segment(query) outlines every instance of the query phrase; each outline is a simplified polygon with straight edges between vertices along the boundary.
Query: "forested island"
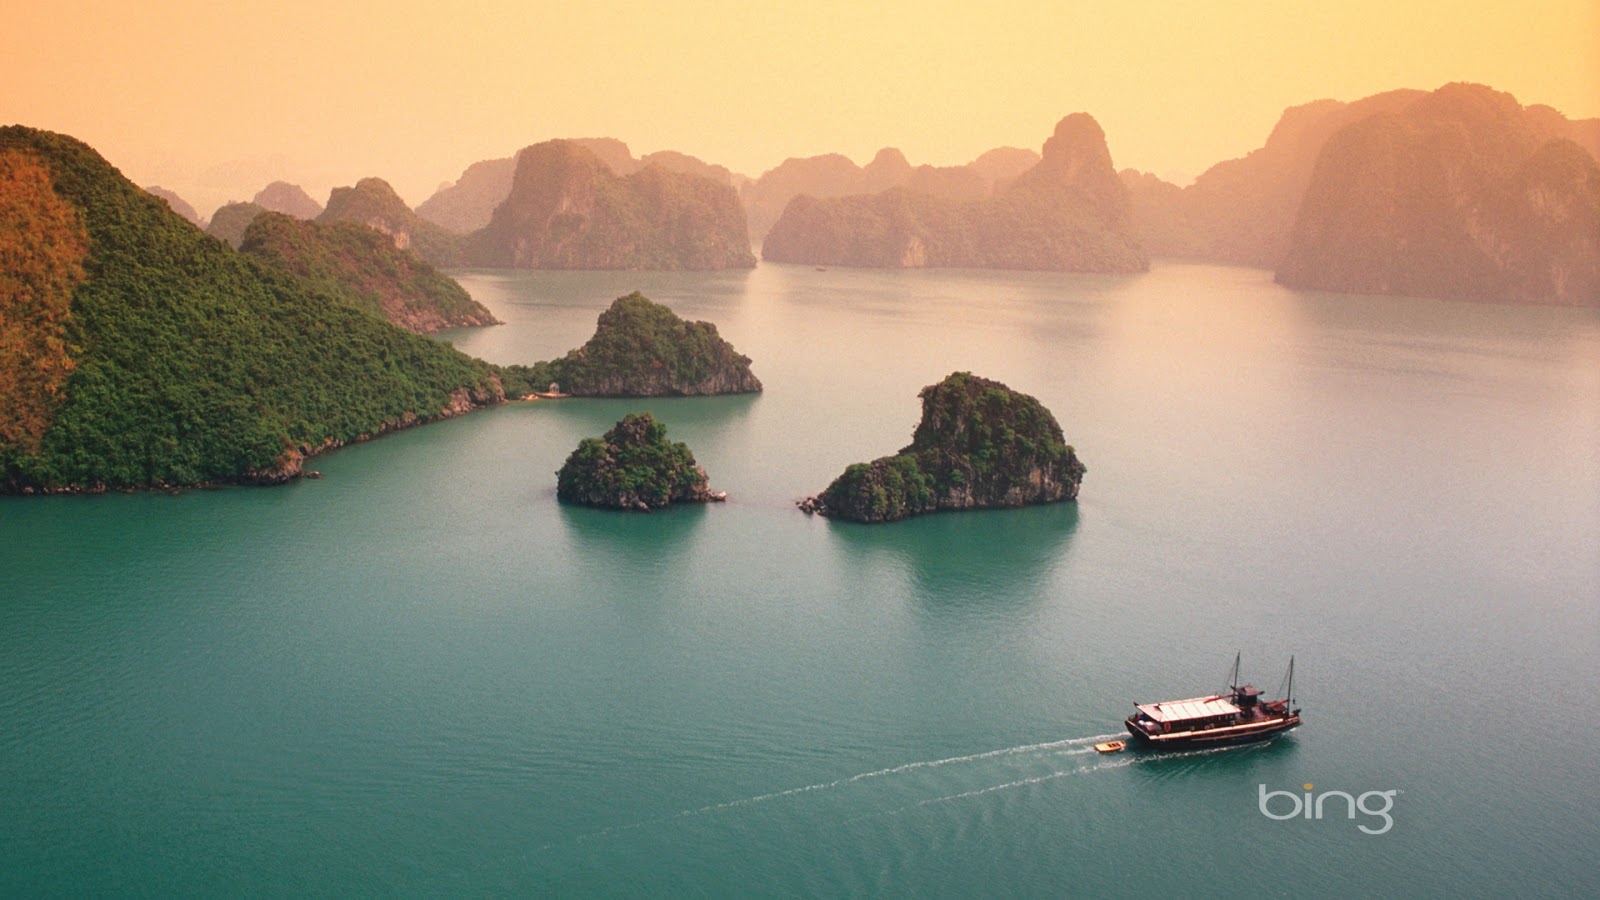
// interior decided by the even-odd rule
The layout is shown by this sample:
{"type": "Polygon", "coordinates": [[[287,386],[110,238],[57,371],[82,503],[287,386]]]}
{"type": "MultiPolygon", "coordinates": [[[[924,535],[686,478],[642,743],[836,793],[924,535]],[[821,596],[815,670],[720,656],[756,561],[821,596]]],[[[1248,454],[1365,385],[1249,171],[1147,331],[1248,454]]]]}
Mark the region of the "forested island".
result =
{"type": "Polygon", "coordinates": [[[452,328],[499,324],[489,310],[473,299],[461,286],[415,255],[395,246],[391,237],[363,224],[347,221],[322,224],[275,212],[261,212],[246,229],[239,245],[240,252],[264,264],[292,275],[313,289],[420,335],[452,328]]]}
{"type": "Polygon", "coordinates": [[[685,443],[669,441],[666,425],[647,413],[627,415],[601,438],[584,438],[557,473],[557,495],[562,502],[626,510],[649,511],[666,508],[675,503],[700,503],[726,500],[725,493],[710,490],[706,471],[697,464],[691,451],[685,443]]]}
{"type": "Polygon", "coordinates": [[[750,369],[751,360],[734,349],[709,321],[684,321],[670,309],[636,292],[619,298],[598,317],[596,332],[587,343],[558,359],[529,366],[513,365],[502,367],[506,388],[516,396],[548,391],[554,385],[557,392],[575,396],[631,397],[668,396],[694,396],[760,392],[763,385],[750,369]]]}
{"type": "Polygon", "coordinates": [[[968,372],[958,372],[921,390],[922,416],[910,444],[894,455],[850,466],[820,494],[799,502],[801,510],[855,522],[882,523],[938,511],[1006,507],[1075,500],[1086,470],[1054,417],[1037,399],[968,372]]]}
{"type": "Polygon", "coordinates": [[[158,199],[131,183],[87,145],[66,136],[19,126],[0,127],[0,441],[0,491],[22,493],[165,487],[211,483],[272,483],[296,477],[306,456],[327,448],[500,401],[504,393],[495,368],[435,340],[408,333],[344,303],[293,275],[263,265],[204,234],[158,199]]]}

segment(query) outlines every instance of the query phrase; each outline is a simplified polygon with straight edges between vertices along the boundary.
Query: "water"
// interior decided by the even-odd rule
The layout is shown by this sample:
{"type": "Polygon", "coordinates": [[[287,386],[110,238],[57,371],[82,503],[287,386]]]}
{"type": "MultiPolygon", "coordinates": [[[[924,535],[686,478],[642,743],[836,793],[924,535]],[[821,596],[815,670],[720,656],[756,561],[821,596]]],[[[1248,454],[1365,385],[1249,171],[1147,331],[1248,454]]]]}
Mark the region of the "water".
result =
{"type": "Polygon", "coordinates": [[[760,397],[517,404],[406,432],[321,458],[326,478],[280,488],[0,501],[0,893],[1064,896],[1167,892],[1185,896],[1594,894],[1600,826],[1593,763],[1600,723],[1590,712],[1600,661],[1600,313],[1288,292],[1257,270],[1167,264],[1139,277],[828,270],[766,265],[746,274],[461,272],[461,281],[508,325],[449,335],[464,350],[502,363],[548,358],[584,341],[609,300],[635,289],[720,327],[768,386],[760,397]],[[918,417],[917,389],[967,369],[1040,397],[1090,468],[1077,505],[952,515],[868,528],[809,518],[792,508],[845,467],[903,447],[918,417]],[[651,410],[693,449],[729,503],[646,516],[567,508],[555,502],[554,472],[576,444],[632,410],[651,410]],[[1307,726],[1267,746],[1166,758],[1090,752],[1138,702],[1187,695],[1220,685],[1238,649],[1248,678],[1274,694],[1292,652],[1307,726]],[[1322,819],[1274,821],[1258,811],[1258,789],[1304,791],[1394,791],[1391,828],[1332,799],[1322,819]]]}

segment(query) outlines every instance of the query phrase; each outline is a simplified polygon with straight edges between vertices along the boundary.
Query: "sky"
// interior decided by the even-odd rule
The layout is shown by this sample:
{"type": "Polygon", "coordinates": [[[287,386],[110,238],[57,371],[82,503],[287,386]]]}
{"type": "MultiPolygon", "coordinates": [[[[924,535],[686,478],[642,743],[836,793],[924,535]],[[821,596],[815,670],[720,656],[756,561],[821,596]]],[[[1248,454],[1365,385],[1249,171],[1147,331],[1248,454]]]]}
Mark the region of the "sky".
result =
{"type": "Polygon", "coordinates": [[[1115,163],[1186,183],[1211,165],[1260,147],[1285,108],[1325,97],[1348,101],[1398,87],[1432,89],[1453,81],[1480,82],[1578,118],[1600,117],[1600,3],[1590,0],[1484,3],[1426,0],[1083,2],[676,0],[668,3],[520,0],[272,0],[115,0],[0,0],[0,121],[64,132],[91,144],[136,183],[174,188],[206,216],[224,201],[247,199],[272,179],[298,183],[322,203],[330,189],[371,175],[386,178],[413,207],[474,161],[508,156],[524,146],[555,137],[617,137],[637,155],[671,148],[755,177],[788,158],[840,151],[863,165],[883,146],[899,147],[914,164],[959,165],[996,146],[1040,147],[1060,117],[1083,110],[1102,124],[1115,163]]]}

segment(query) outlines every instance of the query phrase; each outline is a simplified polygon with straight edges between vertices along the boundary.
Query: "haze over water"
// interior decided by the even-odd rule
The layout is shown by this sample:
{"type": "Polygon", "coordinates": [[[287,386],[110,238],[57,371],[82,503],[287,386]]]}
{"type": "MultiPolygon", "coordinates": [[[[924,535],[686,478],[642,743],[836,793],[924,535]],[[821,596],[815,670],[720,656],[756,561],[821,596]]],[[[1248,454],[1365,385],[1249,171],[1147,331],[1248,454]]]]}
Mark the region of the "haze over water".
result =
{"type": "Polygon", "coordinates": [[[767,385],[759,397],[517,404],[410,431],[318,459],[326,478],[279,488],[0,501],[0,894],[299,892],[1014,895],[1114,894],[1481,895],[1592,893],[1600,816],[1591,768],[1600,725],[1580,709],[1600,677],[1600,312],[1289,292],[1258,270],[1165,263],[1134,277],[981,272],[816,270],[766,264],[737,274],[457,272],[506,325],[449,335],[462,350],[501,363],[549,358],[583,342],[611,299],[634,290],[720,328],[767,385]],[[851,463],[894,452],[910,440],[920,388],[960,369],[1002,381],[1050,407],[1089,468],[1079,503],[860,527],[807,517],[792,508],[851,463]],[[632,516],[557,505],[553,472],[581,438],[647,409],[690,445],[728,504],[632,516]],[[1216,690],[1239,649],[1247,677],[1274,697],[1291,652],[1306,726],[1272,745],[1189,756],[1095,755],[1089,745],[1117,731],[1131,704],[1216,690]],[[1258,810],[1258,789],[1300,791],[1397,791],[1386,833],[1372,815],[1274,822],[1258,810]]]}

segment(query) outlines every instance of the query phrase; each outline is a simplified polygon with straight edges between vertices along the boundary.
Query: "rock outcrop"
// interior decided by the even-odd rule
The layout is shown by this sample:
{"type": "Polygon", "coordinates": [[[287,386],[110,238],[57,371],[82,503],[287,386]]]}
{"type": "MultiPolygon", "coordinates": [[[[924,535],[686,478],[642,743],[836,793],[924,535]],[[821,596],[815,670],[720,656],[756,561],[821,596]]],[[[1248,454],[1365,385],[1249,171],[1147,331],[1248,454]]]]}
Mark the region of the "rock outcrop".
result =
{"type": "Polygon", "coordinates": [[[1544,112],[1526,110],[1511,96],[1480,85],[1452,84],[1419,98],[1396,113],[1379,114],[1341,128],[1324,146],[1297,217],[1291,244],[1275,277],[1287,286],[1335,291],[1600,306],[1600,164],[1576,142],[1552,134],[1554,122],[1544,112]]]}
{"type": "Polygon", "coordinates": [[[750,369],[750,359],[740,354],[718,334],[714,323],[684,320],[668,309],[637,292],[620,298],[599,316],[595,333],[588,342],[559,359],[530,366],[503,366],[508,390],[524,393],[545,390],[551,384],[559,385],[560,392],[575,396],[639,397],[670,396],[698,396],[760,392],[763,386],[750,369]]]}
{"type": "MultiPolygon", "coordinates": [[[[483,161],[470,165],[456,182],[444,185],[416,209],[418,215],[457,234],[468,235],[488,225],[496,208],[510,196],[517,165],[517,156],[483,161]]],[[[635,160],[625,143],[612,138],[570,139],[570,142],[593,152],[614,175],[627,176],[653,165],[671,172],[696,176],[737,187],[744,179],[725,168],[676,151],[657,151],[635,160]]]]}
{"type": "Polygon", "coordinates": [[[389,236],[354,222],[317,223],[274,212],[264,212],[246,228],[239,250],[263,263],[290,274],[324,296],[377,316],[412,333],[427,334],[453,328],[499,324],[492,314],[455,282],[409,251],[396,248],[389,236]]]}
{"type": "Polygon", "coordinates": [[[1093,118],[1081,112],[1062,119],[1045,145],[1039,163],[1010,181],[995,197],[960,201],[902,186],[875,194],[824,199],[796,196],[765,238],[762,258],[778,262],[879,267],[957,267],[1099,272],[1138,272],[1148,269],[1148,259],[1133,234],[1129,194],[1113,168],[1103,132],[1093,118]]]}
{"type": "Polygon", "coordinates": [[[564,502],[615,509],[649,511],[666,508],[675,503],[700,503],[726,500],[726,494],[710,490],[705,470],[697,464],[687,444],[668,441],[666,425],[645,414],[628,414],[601,438],[585,438],[557,472],[557,497],[564,502]]]}
{"type": "Polygon", "coordinates": [[[555,140],[528,147],[519,154],[511,194],[495,210],[488,225],[470,237],[470,258],[475,265],[549,269],[713,270],[754,267],[756,261],[748,245],[744,216],[732,187],[702,177],[671,172],[659,166],[648,166],[627,176],[618,176],[588,148],[571,141],[555,140]]]}
{"type": "Polygon", "coordinates": [[[1056,418],[1032,396],[1012,391],[1003,384],[960,371],[920,391],[923,411],[911,443],[896,455],[849,466],[825,491],[798,504],[805,511],[857,522],[882,523],[937,511],[1005,507],[1075,500],[1086,469],[1064,438],[1056,418]]]}
{"type": "Polygon", "coordinates": [[[354,187],[333,188],[326,208],[315,220],[325,224],[343,221],[361,224],[390,236],[396,248],[410,250],[432,265],[442,267],[463,265],[463,243],[460,237],[431,222],[418,217],[383,178],[362,178],[354,187]]]}
{"type": "Polygon", "coordinates": [[[253,220],[265,211],[262,207],[250,202],[231,202],[219,208],[214,212],[206,229],[206,233],[227,243],[236,249],[242,240],[245,231],[253,220]]]}
{"type": "Polygon", "coordinates": [[[257,193],[253,199],[254,203],[266,210],[281,213],[301,219],[309,220],[314,219],[323,212],[323,207],[312,198],[300,186],[281,181],[274,181],[257,193]]]}
{"type": "Polygon", "coordinates": [[[206,228],[206,223],[192,206],[174,191],[158,186],[147,186],[145,190],[167,202],[170,208],[184,218],[202,229],[206,228]]]}

